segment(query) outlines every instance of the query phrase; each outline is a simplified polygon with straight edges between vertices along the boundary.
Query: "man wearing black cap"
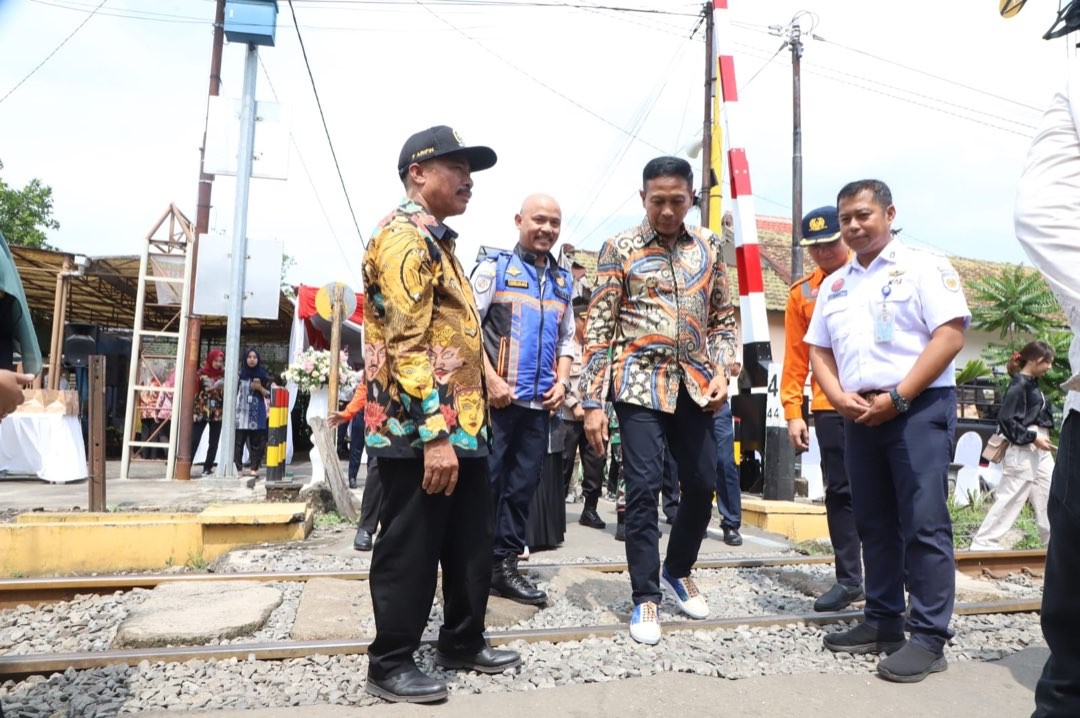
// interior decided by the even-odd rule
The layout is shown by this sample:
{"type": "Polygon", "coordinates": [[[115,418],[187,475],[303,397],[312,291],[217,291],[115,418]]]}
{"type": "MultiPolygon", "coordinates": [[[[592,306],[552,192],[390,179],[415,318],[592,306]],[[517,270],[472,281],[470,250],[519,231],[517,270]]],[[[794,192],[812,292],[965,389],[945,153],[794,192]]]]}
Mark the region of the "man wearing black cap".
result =
{"type": "Polygon", "coordinates": [[[382,528],[374,548],[369,576],[377,634],[369,650],[367,691],[389,701],[427,703],[447,698],[447,685],[420,672],[413,659],[431,610],[440,562],[443,570],[443,620],[434,661],[441,666],[498,674],[521,663],[517,652],[491,649],[483,635],[490,580],[491,514],[488,471],[489,423],[483,397],[484,375],[479,317],[469,283],[454,253],[457,234],[442,222],[448,217],[464,213],[472,193],[471,173],[493,167],[497,156],[489,147],[468,147],[450,127],[436,126],[410,136],[401,150],[398,170],[407,198],[376,227],[364,257],[365,325],[369,356],[365,421],[367,451],[378,460],[383,491],[380,521],[382,528]]]}
{"type": "MultiPolygon", "coordinates": [[[[826,277],[850,261],[851,252],[841,241],[841,230],[835,206],[824,206],[811,211],[802,219],[802,243],[817,266],[812,272],[795,282],[790,289],[785,315],[785,351],[781,387],[781,400],[791,442],[797,451],[808,451],[810,437],[803,410],[806,379],[810,371],[809,346],[803,341],[811,320],[820,288],[826,277]]],[[[815,379],[811,377],[812,400],[810,404],[820,453],[828,527],[835,556],[836,584],[814,603],[815,611],[838,611],[863,598],[861,547],[853,513],[851,491],[844,463],[844,419],[832,406],[815,379]]]]}

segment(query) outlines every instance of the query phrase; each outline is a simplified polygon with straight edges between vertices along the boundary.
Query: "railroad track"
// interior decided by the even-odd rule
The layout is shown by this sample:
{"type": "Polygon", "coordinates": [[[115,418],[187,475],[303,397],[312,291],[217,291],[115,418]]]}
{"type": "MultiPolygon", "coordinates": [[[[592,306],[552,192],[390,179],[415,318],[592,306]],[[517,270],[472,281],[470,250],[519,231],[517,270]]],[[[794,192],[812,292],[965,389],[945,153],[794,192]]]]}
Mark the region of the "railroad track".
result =
{"type": "MultiPolygon", "coordinates": [[[[0,656],[0,677],[7,679],[61,672],[69,668],[80,670],[113,665],[136,665],[146,660],[151,663],[233,659],[282,660],[317,655],[366,654],[370,639],[353,640],[294,641],[206,646],[113,650],[73,653],[0,656]]],[[[7,579],[0,580],[0,607],[58,602],[87,594],[104,594],[177,582],[234,581],[239,580],[303,582],[319,577],[361,581],[368,579],[368,571],[318,571],[314,572],[266,572],[207,574],[158,574],[7,579]]],[[[826,613],[761,615],[663,623],[666,630],[708,630],[796,625],[823,625],[860,618],[862,611],[843,611],[826,613]]],[[[969,574],[999,574],[1024,570],[1040,574],[1045,563],[1045,550],[1001,552],[961,552],[956,555],[958,569],[969,574]]],[[[609,638],[627,630],[625,623],[544,629],[489,631],[490,643],[499,645],[521,640],[528,642],[568,642],[592,637],[609,638]]],[[[832,563],[832,556],[783,556],[755,558],[728,558],[697,561],[697,569],[792,567],[832,563]]],[[[954,612],[963,615],[1038,612],[1041,601],[1031,599],[957,604],[954,612]]],[[[535,563],[528,568],[572,568],[606,572],[626,572],[626,562],[596,562],[592,563],[535,563]]],[[[434,644],[436,636],[425,637],[424,644],[434,644]]]]}
{"type": "MultiPolygon", "coordinates": [[[[81,670],[118,665],[134,666],[142,662],[182,662],[194,660],[285,660],[320,655],[348,655],[365,654],[371,643],[370,639],[354,640],[294,641],[206,646],[114,650],[59,654],[43,654],[0,656],[0,678],[20,680],[31,675],[47,675],[72,668],[81,670]]],[[[861,618],[862,610],[823,613],[766,615],[663,622],[664,631],[733,629],[739,627],[755,628],[794,625],[824,625],[861,618]]],[[[590,637],[609,638],[627,630],[626,623],[546,629],[488,631],[489,642],[494,645],[502,645],[516,641],[557,643],[583,640],[590,637]]],[[[969,615],[1036,612],[1040,610],[1041,600],[1016,600],[957,604],[953,611],[959,615],[969,615]]],[[[424,636],[423,645],[436,645],[437,635],[424,636]]]]}
{"type": "MultiPolygon", "coordinates": [[[[168,582],[231,581],[240,580],[270,582],[305,582],[314,578],[331,578],[345,580],[368,580],[368,570],[351,571],[203,573],[152,574],[0,579],[0,609],[16,607],[21,604],[36,605],[72,600],[76,595],[107,594],[139,588],[149,589],[168,582]]],[[[1045,567],[1046,549],[991,552],[956,552],[957,570],[975,577],[987,572],[996,575],[1014,573],[1024,570],[1039,576],[1045,567]]],[[[792,567],[833,563],[833,556],[778,556],[771,557],[700,560],[694,566],[702,569],[792,567]]],[[[574,568],[610,573],[619,573],[628,571],[626,562],[560,563],[537,563],[522,566],[523,570],[546,568],[574,568]]]]}

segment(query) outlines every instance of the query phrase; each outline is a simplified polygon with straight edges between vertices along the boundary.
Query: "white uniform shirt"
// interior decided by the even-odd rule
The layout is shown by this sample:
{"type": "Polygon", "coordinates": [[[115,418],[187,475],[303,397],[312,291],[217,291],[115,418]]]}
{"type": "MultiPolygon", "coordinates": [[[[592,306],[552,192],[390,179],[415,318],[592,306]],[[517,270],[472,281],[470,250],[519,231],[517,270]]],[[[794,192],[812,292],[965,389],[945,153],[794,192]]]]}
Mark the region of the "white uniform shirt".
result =
{"type": "MultiPolygon", "coordinates": [[[[966,329],[971,316],[956,272],[948,260],[938,255],[908,247],[893,238],[866,269],[855,260],[828,276],[822,283],[805,340],[808,345],[832,349],[836,361],[841,386],[846,393],[894,389],[908,373],[929,342],[933,331],[953,319],[963,318],[966,329]],[[884,312],[890,318],[892,339],[878,342],[878,325],[884,312]]],[[[954,366],[951,361],[942,374],[930,384],[930,388],[955,386],[954,366]]]]}
{"type": "MultiPolygon", "coordinates": [[[[1018,188],[1015,213],[1015,229],[1017,237],[1033,264],[1043,273],[1065,312],[1074,335],[1069,352],[1069,357],[1074,377],[1068,384],[1080,383],[1080,66],[1074,61],[1066,91],[1055,96],[1030,149],[1018,188]]],[[[1069,391],[1065,405],[1065,414],[1072,410],[1080,411],[1080,391],[1069,391]]]]}

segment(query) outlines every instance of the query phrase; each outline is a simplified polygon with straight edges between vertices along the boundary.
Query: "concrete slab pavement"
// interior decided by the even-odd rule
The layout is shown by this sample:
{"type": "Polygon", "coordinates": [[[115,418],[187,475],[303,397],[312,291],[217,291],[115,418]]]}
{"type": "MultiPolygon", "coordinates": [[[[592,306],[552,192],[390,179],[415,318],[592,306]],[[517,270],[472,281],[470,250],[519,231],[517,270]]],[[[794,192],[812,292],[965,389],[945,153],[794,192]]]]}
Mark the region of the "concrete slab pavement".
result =
{"type": "MultiPolygon", "coordinates": [[[[1031,647],[998,662],[954,662],[945,673],[933,675],[921,683],[906,685],[890,683],[872,674],[804,674],[767,676],[732,681],[680,673],[663,673],[644,678],[508,693],[453,695],[443,704],[421,706],[382,704],[362,708],[324,705],[304,706],[302,712],[311,718],[393,718],[413,716],[438,716],[442,718],[504,718],[509,715],[556,715],[567,718],[614,716],[621,718],[654,718],[658,715],[687,716],[731,715],[740,718],[775,718],[785,716],[804,718],[918,718],[936,716],[955,718],[1025,718],[1032,713],[1034,686],[1048,653],[1044,647],[1031,647]]],[[[295,708],[199,711],[184,715],[220,718],[293,718],[297,712],[295,708]]],[[[162,718],[176,714],[165,710],[134,714],[142,718],[162,718]]]]}

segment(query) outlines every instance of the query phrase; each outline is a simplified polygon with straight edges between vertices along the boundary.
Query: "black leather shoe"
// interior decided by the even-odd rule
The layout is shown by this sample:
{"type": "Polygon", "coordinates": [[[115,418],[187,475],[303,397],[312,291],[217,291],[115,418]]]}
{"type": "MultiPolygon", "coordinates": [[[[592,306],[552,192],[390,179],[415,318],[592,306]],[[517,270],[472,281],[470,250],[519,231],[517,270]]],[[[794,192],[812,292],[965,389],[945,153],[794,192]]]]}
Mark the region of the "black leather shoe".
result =
{"type": "Polygon", "coordinates": [[[740,546],[744,543],[740,533],[737,529],[723,528],[724,539],[724,543],[731,546],[740,546]]]}
{"type": "Polygon", "coordinates": [[[585,508],[580,517],[578,523],[584,526],[597,529],[602,529],[606,528],[606,524],[599,516],[595,508],[585,508]]]}
{"type": "Polygon", "coordinates": [[[532,586],[519,572],[517,566],[517,559],[513,557],[508,557],[497,562],[493,567],[490,593],[527,605],[543,605],[547,603],[547,594],[543,591],[532,586]]]}
{"type": "Polygon", "coordinates": [[[877,654],[882,653],[891,654],[901,649],[906,644],[906,639],[902,631],[895,634],[884,634],[863,622],[851,629],[826,635],[823,640],[825,647],[835,652],[844,652],[854,654],[877,654]]]}
{"type": "Polygon", "coordinates": [[[361,551],[371,551],[373,547],[373,542],[371,534],[366,530],[362,528],[358,528],[354,540],[354,550],[361,551]]]}
{"type": "Polygon", "coordinates": [[[357,489],[357,482],[356,477],[348,477],[348,489],[357,489]]]}
{"type": "Polygon", "coordinates": [[[903,647],[880,662],[877,668],[879,674],[888,681],[903,683],[912,683],[922,681],[928,674],[947,670],[948,664],[946,659],[942,653],[936,653],[909,641],[903,647]]]}
{"type": "Polygon", "coordinates": [[[391,702],[426,703],[436,702],[444,700],[449,696],[446,684],[427,675],[416,668],[407,671],[385,679],[376,679],[368,675],[366,686],[366,692],[391,702]]]}
{"type": "Polygon", "coordinates": [[[625,529],[624,514],[620,512],[617,517],[617,523],[615,535],[615,540],[625,542],[625,529]]]}
{"type": "Polygon", "coordinates": [[[831,589],[816,600],[814,604],[814,610],[818,612],[829,612],[842,610],[854,602],[864,600],[865,596],[862,587],[852,587],[836,584],[831,589]]]}
{"type": "Polygon", "coordinates": [[[472,670],[483,673],[496,674],[521,665],[521,657],[516,651],[495,649],[491,647],[486,647],[477,653],[464,655],[450,654],[437,650],[435,656],[435,662],[438,666],[449,669],[459,669],[472,670]]]}

